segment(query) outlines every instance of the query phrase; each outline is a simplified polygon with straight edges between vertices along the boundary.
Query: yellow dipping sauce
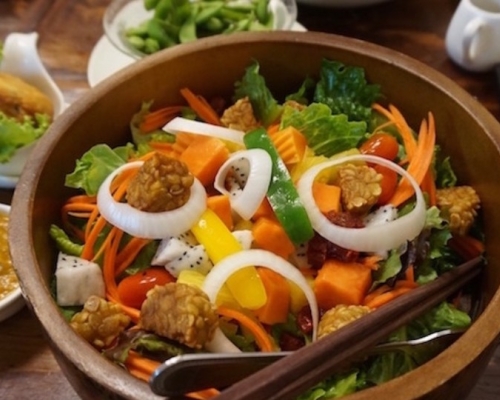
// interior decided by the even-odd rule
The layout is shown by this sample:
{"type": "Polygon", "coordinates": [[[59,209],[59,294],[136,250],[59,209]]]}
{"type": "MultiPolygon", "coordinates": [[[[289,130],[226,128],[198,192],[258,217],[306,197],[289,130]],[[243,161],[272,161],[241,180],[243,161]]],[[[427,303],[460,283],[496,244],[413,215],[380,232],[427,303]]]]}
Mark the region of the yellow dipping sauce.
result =
{"type": "Polygon", "coordinates": [[[17,277],[12,266],[9,250],[8,239],[8,216],[4,215],[0,215],[0,300],[7,296],[8,294],[19,286],[17,277]]]}

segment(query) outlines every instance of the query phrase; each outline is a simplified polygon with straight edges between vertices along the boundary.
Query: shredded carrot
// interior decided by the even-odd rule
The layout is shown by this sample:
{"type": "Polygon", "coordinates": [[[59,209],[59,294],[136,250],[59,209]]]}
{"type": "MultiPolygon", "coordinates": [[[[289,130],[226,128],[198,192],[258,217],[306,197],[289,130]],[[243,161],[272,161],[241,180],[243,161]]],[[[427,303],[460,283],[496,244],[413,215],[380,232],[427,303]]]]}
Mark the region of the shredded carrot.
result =
{"type": "Polygon", "coordinates": [[[210,389],[201,390],[196,392],[191,392],[186,394],[186,397],[194,399],[202,400],[206,400],[211,399],[219,395],[220,391],[216,389],[212,388],[208,388],[210,389]]]}
{"type": "Polygon", "coordinates": [[[363,303],[365,305],[370,302],[377,297],[391,290],[390,286],[386,284],[382,284],[375,289],[368,293],[365,297],[363,303]]]}
{"type": "Polygon", "coordinates": [[[236,320],[245,327],[254,335],[256,342],[262,351],[266,352],[270,352],[274,350],[274,346],[272,341],[267,333],[264,329],[260,324],[241,312],[221,305],[218,308],[218,312],[221,316],[229,318],[236,320]]]}
{"type": "Polygon", "coordinates": [[[377,255],[370,255],[372,256],[368,256],[361,258],[360,262],[367,267],[373,270],[378,270],[379,266],[379,262],[383,259],[381,256],[377,255]]]}
{"type": "MultiPolygon", "coordinates": [[[[435,138],[435,131],[433,123],[428,123],[423,119],[421,126],[418,139],[416,151],[411,158],[407,170],[408,172],[420,186],[431,165],[434,152],[435,138]]],[[[406,179],[402,179],[398,185],[394,194],[390,201],[394,206],[399,206],[411,197],[414,192],[412,186],[406,179]]],[[[433,120],[432,114],[430,112],[429,117],[430,121],[433,120]]]]}
{"type": "Polygon", "coordinates": [[[103,267],[103,276],[107,293],[108,293],[115,299],[119,299],[115,277],[115,266],[117,250],[121,239],[124,233],[116,227],[112,227],[108,235],[108,239],[110,238],[112,239],[106,241],[106,244],[104,252],[103,267]]]}
{"type": "Polygon", "coordinates": [[[150,141],[148,144],[154,151],[165,155],[173,158],[177,158],[176,155],[174,148],[173,143],[166,142],[162,142],[150,141]]]}
{"type": "MultiPolygon", "coordinates": [[[[151,376],[160,365],[160,363],[146,358],[134,351],[129,351],[125,364],[129,372],[134,376],[144,381],[148,382],[151,376]]],[[[221,393],[217,389],[211,388],[202,390],[188,393],[187,392],[186,397],[194,399],[203,400],[211,399],[221,393]]]]}
{"type": "Polygon", "coordinates": [[[117,276],[127,269],[143,248],[151,242],[151,240],[137,237],[133,237],[123,248],[117,255],[116,262],[115,272],[115,276],[117,276]]]}
{"type": "Polygon", "coordinates": [[[189,105],[198,116],[199,117],[206,122],[215,125],[222,125],[219,117],[215,110],[211,106],[206,100],[205,98],[199,95],[195,95],[190,89],[186,88],[182,88],[180,91],[181,95],[185,98],[189,105]]]}
{"type": "Polygon", "coordinates": [[[448,241],[448,245],[466,261],[477,257],[484,253],[485,249],[484,243],[477,239],[469,235],[453,235],[451,239],[448,241]]]}
{"type": "Polygon", "coordinates": [[[405,271],[405,280],[406,280],[410,282],[415,282],[415,270],[413,265],[409,265],[405,271]]]}
{"type": "Polygon", "coordinates": [[[369,301],[363,304],[368,307],[373,309],[378,308],[388,303],[398,297],[414,289],[413,288],[407,287],[399,287],[383,293],[375,297],[369,301]]]}
{"type": "Polygon", "coordinates": [[[101,216],[96,217],[99,214],[97,213],[92,213],[87,224],[88,231],[86,231],[85,236],[85,241],[83,249],[81,256],[83,259],[90,260],[94,258],[94,246],[97,240],[100,233],[106,224],[106,220],[101,216]],[[91,224],[94,216],[97,218],[95,223],[91,224]]]}
{"type": "Polygon", "coordinates": [[[149,133],[164,126],[168,122],[175,117],[179,115],[183,108],[182,106],[169,106],[154,111],[149,113],[145,115],[142,121],[139,126],[140,131],[144,133],[149,133]]]}
{"type": "Polygon", "coordinates": [[[83,194],[81,195],[76,195],[71,197],[67,199],[66,203],[76,203],[80,204],[84,203],[89,204],[96,204],[96,196],[91,196],[83,194]]]}

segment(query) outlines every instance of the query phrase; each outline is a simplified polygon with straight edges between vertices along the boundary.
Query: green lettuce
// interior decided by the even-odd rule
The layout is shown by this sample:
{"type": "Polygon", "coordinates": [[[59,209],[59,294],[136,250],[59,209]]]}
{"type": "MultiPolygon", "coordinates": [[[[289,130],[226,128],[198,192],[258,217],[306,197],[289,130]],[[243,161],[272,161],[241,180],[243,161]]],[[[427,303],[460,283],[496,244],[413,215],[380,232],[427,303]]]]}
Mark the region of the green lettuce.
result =
{"type": "Polygon", "coordinates": [[[114,149],[105,144],[98,144],[93,147],[83,155],[81,159],[77,160],[75,169],[72,173],[67,175],[65,181],[65,185],[72,188],[83,189],[88,196],[96,195],[99,188],[108,175],[127,161],[134,152],[134,148],[132,144],[128,144],[114,149]]]}
{"type": "Polygon", "coordinates": [[[262,122],[264,126],[267,126],[278,118],[281,113],[282,107],[273,96],[273,95],[266,85],[265,79],[259,72],[260,65],[256,62],[253,62],[250,66],[246,68],[244,75],[241,80],[235,83],[235,100],[248,97],[257,118],[262,122]]]}
{"type": "Polygon", "coordinates": [[[332,115],[330,108],[327,105],[318,103],[313,103],[302,110],[297,110],[295,107],[285,106],[282,116],[281,125],[281,129],[292,126],[299,130],[306,138],[309,147],[314,150],[316,155],[323,155],[328,157],[340,152],[356,147],[366,132],[366,123],[359,121],[350,122],[345,114],[332,115]]]}
{"type": "Polygon", "coordinates": [[[45,114],[37,114],[33,117],[29,116],[25,116],[22,122],[7,116],[4,113],[0,112],[0,163],[5,163],[9,161],[18,149],[31,143],[38,139],[46,132],[50,124],[51,120],[49,116],[45,114]]]}

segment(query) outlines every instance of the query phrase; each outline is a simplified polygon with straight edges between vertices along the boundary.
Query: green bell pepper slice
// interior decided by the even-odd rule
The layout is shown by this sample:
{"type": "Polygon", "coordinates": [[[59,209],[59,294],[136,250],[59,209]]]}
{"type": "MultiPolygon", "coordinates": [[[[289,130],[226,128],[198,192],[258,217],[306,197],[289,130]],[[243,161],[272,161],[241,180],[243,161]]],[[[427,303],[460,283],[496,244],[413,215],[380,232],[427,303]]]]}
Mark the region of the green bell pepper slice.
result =
{"type": "Polygon", "coordinates": [[[245,146],[249,149],[259,148],[264,150],[270,155],[272,162],[272,178],[267,193],[267,197],[272,208],[276,216],[292,242],[299,244],[306,242],[313,237],[314,233],[312,226],[306,211],[301,201],[296,188],[284,163],[267,133],[264,128],[259,128],[248,133],[244,137],[245,146]]]}

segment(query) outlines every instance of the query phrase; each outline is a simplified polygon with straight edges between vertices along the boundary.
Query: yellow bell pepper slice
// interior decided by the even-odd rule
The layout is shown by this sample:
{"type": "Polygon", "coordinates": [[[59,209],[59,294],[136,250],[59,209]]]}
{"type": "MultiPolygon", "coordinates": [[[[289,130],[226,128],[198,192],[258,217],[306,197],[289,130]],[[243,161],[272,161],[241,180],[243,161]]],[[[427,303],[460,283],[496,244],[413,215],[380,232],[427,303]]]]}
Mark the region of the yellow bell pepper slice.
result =
{"type": "MultiPolygon", "coordinates": [[[[243,250],[243,248],[224,223],[212,210],[206,209],[198,221],[191,229],[192,232],[200,244],[203,244],[211,261],[216,264],[227,256],[243,250]]],[[[233,296],[240,305],[242,307],[253,310],[260,308],[266,303],[267,299],[266,291],[255,266],[248,266],[236,272],[228,278],[226,285],[233,296]]]]}

